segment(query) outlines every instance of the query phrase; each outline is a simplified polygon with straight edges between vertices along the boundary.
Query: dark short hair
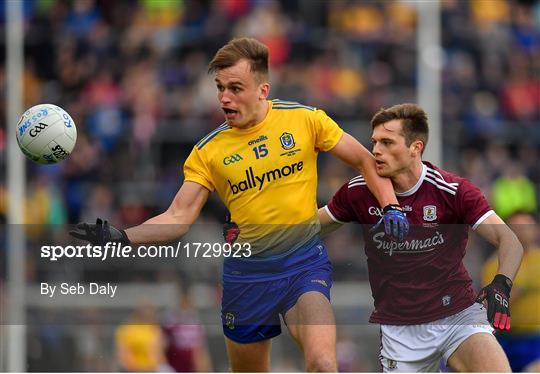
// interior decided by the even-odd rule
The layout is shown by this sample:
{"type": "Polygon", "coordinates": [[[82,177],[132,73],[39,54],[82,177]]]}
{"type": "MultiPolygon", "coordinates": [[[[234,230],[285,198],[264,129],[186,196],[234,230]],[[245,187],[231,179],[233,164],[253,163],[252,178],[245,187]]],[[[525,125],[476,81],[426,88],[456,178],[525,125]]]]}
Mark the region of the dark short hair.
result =
{"type": "Polygon", "coordinates": [[[424,149],[427,144],[429,132],[428,120],[426,112],[418,105],[410,103],[405,103],[386,108],[388,109],[383,108],[374,115],[371,121],[372,129],[374,129],[378,126],[393,120],[400,120],[402,124],[402,129],[407,147],[411,145],[414,140],[421,140],[424,144],[424,149]]]}
{"type": "Polygon", "coordinates": [[[224,46],[219,49],[210,63],[209,62],[208,72],[213,73],[232,66],[242,59],[246,59],[249,61],[251,71],[259,75],[265,79],[268,77],[268,61],[269,51],[267,46],[255,39],[243,37],[244,38],[235,38],[231,40],[224,46]]]}

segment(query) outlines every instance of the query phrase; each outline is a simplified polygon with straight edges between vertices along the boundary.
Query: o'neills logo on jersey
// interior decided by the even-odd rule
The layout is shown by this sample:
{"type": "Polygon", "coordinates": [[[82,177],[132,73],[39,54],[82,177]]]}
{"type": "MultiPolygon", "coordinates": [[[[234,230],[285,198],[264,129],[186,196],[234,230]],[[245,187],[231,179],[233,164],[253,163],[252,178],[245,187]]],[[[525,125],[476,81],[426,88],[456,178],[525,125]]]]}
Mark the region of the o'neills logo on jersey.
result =
{"type": "Polygon", "coordinates": [[[377,249],[381,249],[385,252],[392,253],[411,253],[428,252],[445,243],[443,235],[437,231],[432,237],[424,239],[416,239],[399,243],[394,241],[384,240],[385,232],[379,232],[372,237],[374,243],[377,249]]]}
{"type": "Polygon", "coordinates": [[[293,174],[303,170],[303,163],[301,160],[300,162],[267,171],[259,175],[255,175],[251,166],[245,172],[246,178],[237,183],[233,184],[229,179],[228,182],[231,190],[234,195],[256,187],[260,191],[263,187],[266,184],[293,174]]]}
{"type": "Polygon", "coordinates": [[[261,135],[259,138],[252,140],[251,139],[248,143],[248,145],[253,145],[259,143],[263,141],[268,140],[268,139],[265,135],[261,135]]]}

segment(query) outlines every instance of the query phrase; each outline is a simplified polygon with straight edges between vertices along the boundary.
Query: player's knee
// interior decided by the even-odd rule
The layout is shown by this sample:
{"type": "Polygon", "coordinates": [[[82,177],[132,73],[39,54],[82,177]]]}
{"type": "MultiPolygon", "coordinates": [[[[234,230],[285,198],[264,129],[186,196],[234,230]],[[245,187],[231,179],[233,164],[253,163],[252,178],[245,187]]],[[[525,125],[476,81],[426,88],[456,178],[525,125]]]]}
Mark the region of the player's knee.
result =
{"type": "Polygon", "coordinates": [[[311,372],[337,372],[337,364],[335,359],[330,356],[332,355],[321,354],[306,360],[306,371],[311,372]]]}

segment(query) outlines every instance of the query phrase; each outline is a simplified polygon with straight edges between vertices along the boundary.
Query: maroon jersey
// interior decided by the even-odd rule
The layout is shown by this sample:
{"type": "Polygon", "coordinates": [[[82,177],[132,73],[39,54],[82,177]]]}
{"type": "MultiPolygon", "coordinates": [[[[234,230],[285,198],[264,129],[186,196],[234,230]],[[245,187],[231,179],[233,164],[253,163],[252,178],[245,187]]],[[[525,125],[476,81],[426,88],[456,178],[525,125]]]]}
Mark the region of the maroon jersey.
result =
{"type": "Polygon", "coordinates": [[[170,366],[177,372],[196,372],[194,352],[203,345],[204,335],[204,330],[199,321],[196,317],[188,313],[173,318],[162,326],[166,342],[166,346],[165,355],[170,366]]]}
{"type": "Polygon", "coordinates": [[[465,254],[469,226],[474,228],[493,213],[481,191],[465,179],[440,169],[424,161],[422,174],[417,184],[407,192],[395,193],[410,222],[410,231],[404,242],[398,243],[385,236],[383,228],[374,232],[369,231],[382,215],[382,210],[369,190],[363,177],[357,176],[341,187],[325,208],[336,222],[362,222],[369,273],[369,277],[375,308],[370,318],[370,322],[383,324],[402,325],[427,323],[456,313],[473,304],[475,298],[471,279],[462,261],[465,254]]]}

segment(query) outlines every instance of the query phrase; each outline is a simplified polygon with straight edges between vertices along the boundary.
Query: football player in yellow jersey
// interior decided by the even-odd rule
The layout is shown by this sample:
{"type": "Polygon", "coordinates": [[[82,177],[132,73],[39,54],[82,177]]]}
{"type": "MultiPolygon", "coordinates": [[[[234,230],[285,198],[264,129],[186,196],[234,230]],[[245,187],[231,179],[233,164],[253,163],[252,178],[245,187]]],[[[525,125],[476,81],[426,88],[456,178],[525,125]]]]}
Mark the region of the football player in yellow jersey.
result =
{"type": "Polygon", "coordinates": [[[271,339],[281,333],[280,314],[284,319],[290,332],[303,351],[306,371],[336,371],[336,330],[330,301],[331,267],[324,245],[320,240],[316,198],[317,177],[316,160],[319,151],[328,151],[363,174],[384,212],[379,224],[384,224],[385,232],[400,241],[407,234],[408,222],[398,203],[389,180],[379,177],[376,172],[374,159],[370,152],[351,136],[343,132],[335,122],[322,111],[296,103],[277,100],[268,101],[270,86],[268,82],[268,48],[254,39],[240,38],[232,40],[218,51],[209,66],[209,72],[214,73],[218,99],[226,121],[196,144],[184,165],[185,180],[167,211],[125,231],[116,229],[98,218],[95,224],[82,223],[72,232],[73,236],[98,244],[114,241],[137,244],[168,242],[181,238],[197,218],[210,193],[216,191],[242,229],[241,241],[252,246],[254,255],[249,258],[225,258],[223,277],[222,322],[230,364],[233,371],[269,371],[271,339]]]}
{"type": "MultiPolygon", "coordinates": [[[[508,357],[513,372],[540,372],[540,252],[538,223],[532,214],[525,212],[518,212],[513,214],[506,221],[518,237],[524,248],[524,254],[520,268],[514,280],[511,296],[512,329],[508,332],[498,334],[497,338],[508,357]]],[[[493,255],[484,265],[482,275],[482,283],[487,285],[496,272],[498,263],[497,256],[493,255]]]]}

